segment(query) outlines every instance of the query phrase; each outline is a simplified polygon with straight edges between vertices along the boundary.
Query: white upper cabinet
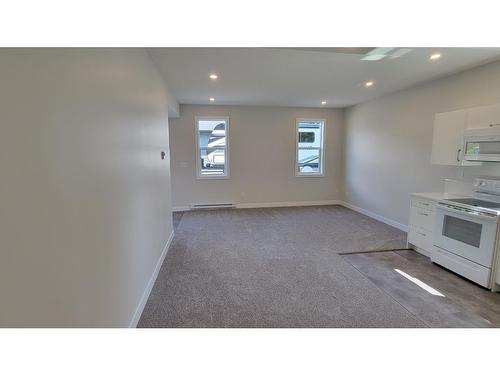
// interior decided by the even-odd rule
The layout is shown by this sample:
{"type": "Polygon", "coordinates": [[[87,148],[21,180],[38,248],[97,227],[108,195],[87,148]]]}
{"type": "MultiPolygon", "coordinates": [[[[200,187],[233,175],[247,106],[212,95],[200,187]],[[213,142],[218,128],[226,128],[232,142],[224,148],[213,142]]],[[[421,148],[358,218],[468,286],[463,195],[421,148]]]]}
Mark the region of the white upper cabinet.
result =
{"type": "Polygon", "coordinates": [[[466,110],[457,110],[459,111],[454,111],[435,114],[434,123],[433,139],[431,159],[431,164],[448,165],[461,165],[462,147],[462,133],[466,126],[467,112],[466,110]]]}
{"type": "Polygon", "coordinates": [[[467,128],[486,128],[492,126],[496,126],[500,127],[500,104],[474,108],[472,108],[467,110],[467,128]]]}

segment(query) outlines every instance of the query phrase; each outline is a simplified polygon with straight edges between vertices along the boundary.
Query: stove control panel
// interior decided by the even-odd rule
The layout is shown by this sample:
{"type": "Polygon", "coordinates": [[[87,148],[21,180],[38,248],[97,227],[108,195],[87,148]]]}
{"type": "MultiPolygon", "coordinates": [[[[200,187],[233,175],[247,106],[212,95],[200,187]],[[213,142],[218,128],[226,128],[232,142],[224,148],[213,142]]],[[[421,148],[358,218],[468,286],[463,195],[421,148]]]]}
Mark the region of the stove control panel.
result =
{"type": "Polygon", "coordinates": [[[500,179],[488,178],[476,178],[473,185],[474,187],[474,191],[479,193],[483,193],[495,195],[500,195],[500,179]]]}

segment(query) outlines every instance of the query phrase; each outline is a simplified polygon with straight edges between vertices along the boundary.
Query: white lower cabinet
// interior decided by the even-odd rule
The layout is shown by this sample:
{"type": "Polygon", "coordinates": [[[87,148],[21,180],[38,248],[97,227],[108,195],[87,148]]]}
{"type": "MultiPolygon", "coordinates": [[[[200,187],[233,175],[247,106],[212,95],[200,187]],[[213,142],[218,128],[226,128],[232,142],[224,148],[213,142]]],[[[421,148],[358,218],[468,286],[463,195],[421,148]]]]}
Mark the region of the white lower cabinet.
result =
{"type": "Polygon", "coordinates": [[[425,251],[425,255],[430,255],[430,250],[432,247],[432,237],[433,233],[422,229],[417,227],[411,226],[410,230],[408,234],[408,242],[412,244],[425,251]]]}
{"type": "Polygon", "coordinates": [[[412,207],[410,217],[410,224],[415,227],[420,228],[428,232],[432,233],[434,224],[434,212],[429,209],[424,209],[417,207],[412,207]]]}
{"type": "Polygon", "coordinates": [[[408,237],[408,246],[414,249],[423,255],[430,256],[432,252],[433,240],[435,201],[417,197],[411,197],[411,204],[408,237]]]}

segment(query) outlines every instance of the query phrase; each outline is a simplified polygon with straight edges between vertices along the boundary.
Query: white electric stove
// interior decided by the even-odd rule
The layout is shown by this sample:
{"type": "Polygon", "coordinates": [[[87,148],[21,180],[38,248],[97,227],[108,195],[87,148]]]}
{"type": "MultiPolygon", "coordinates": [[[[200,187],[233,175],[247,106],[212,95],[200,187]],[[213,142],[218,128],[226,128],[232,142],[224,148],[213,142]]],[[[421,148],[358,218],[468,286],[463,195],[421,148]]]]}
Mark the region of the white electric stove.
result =
{"type": "Polygon", "coordinates": [[[436,207],[435,227],[431,260],[487,288],[491,289],[494,282],[493,278],[496,262],[499,233],[500,205],[500,180],[489,178],[479,178],[475,180],[473,196],[468,198],[448,199],[439,201],[436,207]]]}

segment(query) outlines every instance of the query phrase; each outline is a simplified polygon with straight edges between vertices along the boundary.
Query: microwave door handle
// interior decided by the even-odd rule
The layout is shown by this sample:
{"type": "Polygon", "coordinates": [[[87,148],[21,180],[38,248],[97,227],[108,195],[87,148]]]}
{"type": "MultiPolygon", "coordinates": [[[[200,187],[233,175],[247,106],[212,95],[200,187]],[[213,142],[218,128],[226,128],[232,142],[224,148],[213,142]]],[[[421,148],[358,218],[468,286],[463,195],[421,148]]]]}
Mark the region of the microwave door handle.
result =
{"type": "Polygon", "coordinates": [[[497,221],[497,216],[487,215],[489,214],[477,213],[471,213],[464,210],[459,210],[452,208],[447,207],[449,206],[441,205],[441,204],[436,207],[439,209],[459,215],[463,215],[474,218],[478,218],[487,220],[492,221],[497,221]]]}

